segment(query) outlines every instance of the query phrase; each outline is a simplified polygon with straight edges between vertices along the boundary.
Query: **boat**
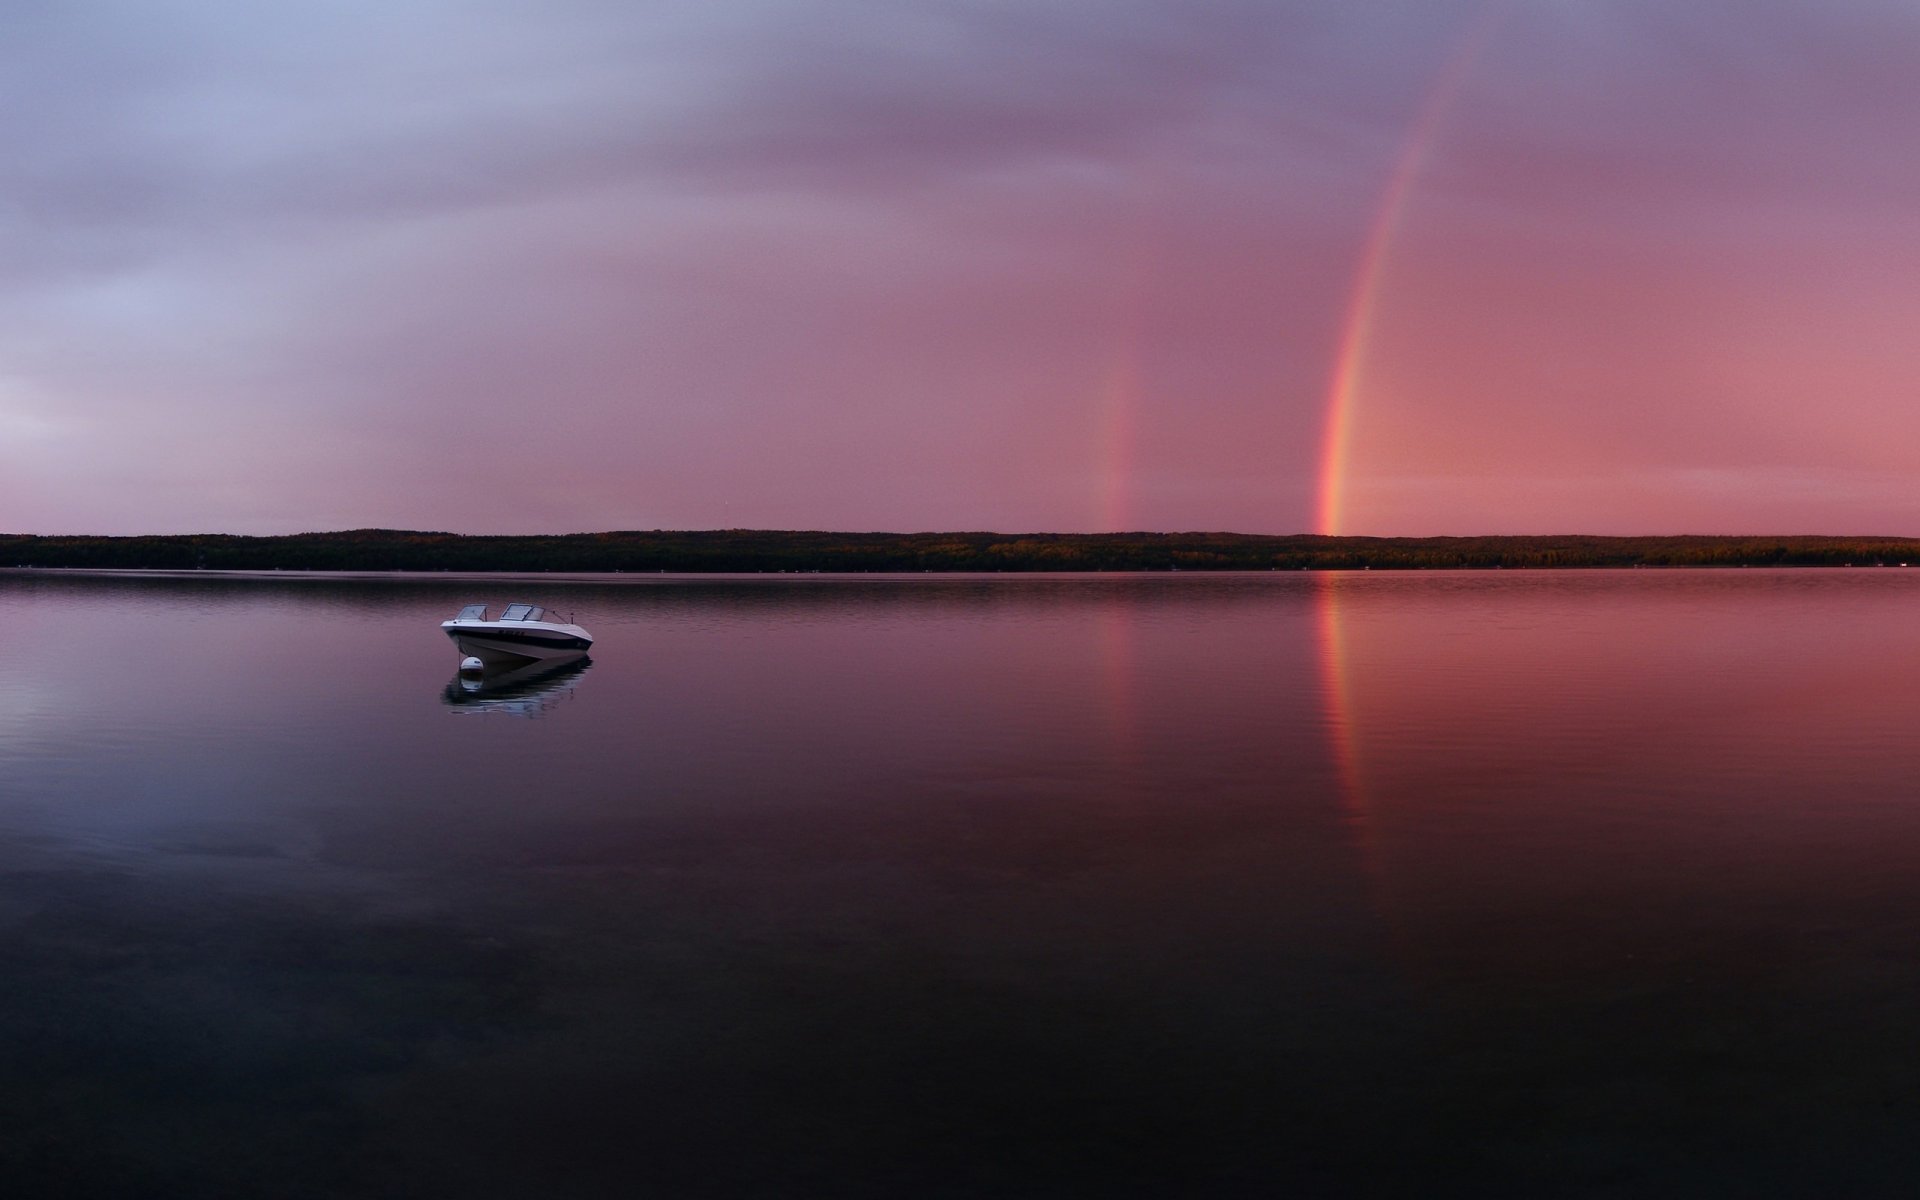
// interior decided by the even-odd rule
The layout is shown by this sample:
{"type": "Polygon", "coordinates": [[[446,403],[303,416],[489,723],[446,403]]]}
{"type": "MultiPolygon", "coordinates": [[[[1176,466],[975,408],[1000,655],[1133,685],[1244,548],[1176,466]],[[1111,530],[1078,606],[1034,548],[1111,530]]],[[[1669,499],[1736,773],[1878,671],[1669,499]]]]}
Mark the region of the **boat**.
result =
{"type": "Polygon", "coordinates": [[[581,625],[552,619],[543,607],[524,603],[508,604],[498,618],[490,618],[487,604],[469,604],[440,626],[463,655],[480,660],[484,667],[513,668],[536,662],[560,661],[585,656],[594,640],[581,625]]]}

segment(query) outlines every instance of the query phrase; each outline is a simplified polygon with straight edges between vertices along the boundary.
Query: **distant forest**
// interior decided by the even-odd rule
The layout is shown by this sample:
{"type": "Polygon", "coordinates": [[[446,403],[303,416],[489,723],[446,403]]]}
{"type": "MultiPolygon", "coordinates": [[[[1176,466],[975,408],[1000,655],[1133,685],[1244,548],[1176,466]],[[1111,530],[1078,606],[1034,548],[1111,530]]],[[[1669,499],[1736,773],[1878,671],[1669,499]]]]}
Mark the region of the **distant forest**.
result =
{"type": "Polygon", "coordinates": [[[910,572],[1576,568],[1621,567],[1920,565],[1920,538],[1668,536],[1662,537],[1522,536],[1383,538],[1214,533],[1004,534],[982,532],[905,534],[742,530],[617,532],[539,536],[477,536],[375,529],[281,536],[187,535],[117,537],[0,535],[0,567],[193,570],[683,572],[910,572]]]}

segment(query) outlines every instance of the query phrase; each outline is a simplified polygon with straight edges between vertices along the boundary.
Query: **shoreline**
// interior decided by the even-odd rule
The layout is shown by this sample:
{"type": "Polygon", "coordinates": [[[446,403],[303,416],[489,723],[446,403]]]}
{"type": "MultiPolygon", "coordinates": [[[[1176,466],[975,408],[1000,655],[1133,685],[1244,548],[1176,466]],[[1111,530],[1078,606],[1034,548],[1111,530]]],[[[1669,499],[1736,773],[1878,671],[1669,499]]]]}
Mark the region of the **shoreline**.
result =
{"type": "Polygon", "coordinates": [[[1098,569],[897,571],[865,570],[657,571],[636,572],[364,569],[356,570],[120,568],[16,566],[0,567],[0,578],[40,577],[139,580],[274,581],[426,583],[436,581],[485,581],[642,586],[689,582],[744,582],[793,583],[850,581],[887,582],[1168,578],[1172,576],[1259,577],[1276,575],[1439,574],[1486,575],[1510,572],[1538,573],[1731,572],[1870,572],[1913,569],[1920,563],[1883,564],[1669,564],[1427,567],[1423,566],[1102,570],[1098,569]]]}
{"type": "Polygon", "coordinates": [[[467,535],[396,530],[358,530],[263,537],[233,535],[79,536],[0,535],[0,568],[201,573],[499,574],[688,575],[1107,573],[1130,574],[1239,571],[1585,569],[1687,567],[1897,567],[1920,562],[1920,538],[1847,536],[1667,535],[1655,537],[1576,535],[1391,538],[1221,533],[1009,534],[990,532],[868,533],[751,530],[641,531],[525,536],[467,535]]]}

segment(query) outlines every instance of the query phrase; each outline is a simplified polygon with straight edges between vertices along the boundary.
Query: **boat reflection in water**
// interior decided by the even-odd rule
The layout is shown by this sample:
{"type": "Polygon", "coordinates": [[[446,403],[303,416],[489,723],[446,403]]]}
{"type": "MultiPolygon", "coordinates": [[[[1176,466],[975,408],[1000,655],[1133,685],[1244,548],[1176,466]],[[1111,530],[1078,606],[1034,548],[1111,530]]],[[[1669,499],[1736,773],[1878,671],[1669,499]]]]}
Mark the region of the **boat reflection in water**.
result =
{"type": "Polygon", "coordinates": [[[590,658],[581,656],[558,662],[537,662],[511,670],[461,671],[442,691],[442,701],[457,714],[499,713],[522,717],[539,717],[570,695],[592,663],[590,658]]]}

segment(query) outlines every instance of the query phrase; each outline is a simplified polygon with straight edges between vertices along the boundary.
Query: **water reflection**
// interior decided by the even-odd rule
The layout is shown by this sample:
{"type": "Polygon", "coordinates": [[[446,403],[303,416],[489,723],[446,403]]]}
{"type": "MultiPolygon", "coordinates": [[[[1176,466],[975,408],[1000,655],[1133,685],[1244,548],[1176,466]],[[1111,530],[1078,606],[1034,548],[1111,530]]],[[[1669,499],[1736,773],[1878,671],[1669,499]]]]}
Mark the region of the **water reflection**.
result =
{"type": "Polygon", "coordinates": [[[1911,1072],[1886,1070],[1881,1055],[1908,1036],[1920,894],[1920,814],[1912,781],[1920,776],[1920,636],[1914,631],[1915,581],[1896,573],[1739,571],[1324,577],[1316,594],[1324,719],[1341,795],[1400,982],[1433,1016],[1436,1060],[1451,1063],[1454,1095],[1482,1108],[1460,1133],[1495,1110],[1524,1110],[1527,1095],[1552,1096],[1557,1107],[1528,1116],[1526,1138],[1483,1142],[1508,1169],[1520,1157],[1599,1147],[1588,1181],[1665,1171],[1732,1190],[1763,1183],[1764,1164],[1813,1163],[1843,1145],[1856,1163],[1906,1155],[1851,1119],[1881,1103],[1910,1109],[1911,1072]],[[1790,1152],[1705,1153],[1712,1170],[1690,1166],[1682,1147],[1754,1142],[1764,1130],[1793,1142],[1790,1152]],[[1678,1144],[1643,1137],[1649,1119],[1677,1131],[1678,1144]]]}
{"type": "Polygon", "coordinates": [[[1381,857],[1373,796],[1363,775],[1365,760],[1362,739],[1365,726],[1356,689],[1356,670],[1346,607],[1352,590],[1363,577],[1341,572],[1330,572],[1314,575],[1315,633],[1328,756],[1333,766],[1338,803],[1351,831],[1354,848],[1376,912],[1391,925],[1394,910],[1381,857]]]}
{"type": "Polygon", "coordinates": [[[460,671],[441,691],[442,702],[452,708],[456,715],[498,714],[526,718],[541,717],[564,700],[569,700],[592,663],[590,658],[583,656],[561,662],[536,662],[511,670],[460,671]]]}
{"type": "Polygon", "coordinates": [[[0,1110],[32,1120],[25,1194],[127,1195],[154,1178],[196,1195],[765,1196],[1743,1195],[1781,1189],[1872,1194],[1873,1179],[1905,1181],[1920,1089],[1909,1055],[1920,988],[1919,572],[1392,575],[560,581],[602,640],[590,698],[553,721],[449,722],[448,712],[544,713],[579,690],[588,667],[427,687],[450,664],[438,621],[472,580],[0,580],[18,625],[0,686],[0,1024],[26,1032],[0,1083],[0,1110]]]}

